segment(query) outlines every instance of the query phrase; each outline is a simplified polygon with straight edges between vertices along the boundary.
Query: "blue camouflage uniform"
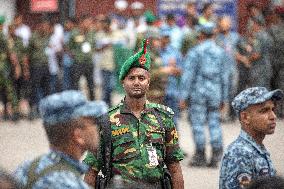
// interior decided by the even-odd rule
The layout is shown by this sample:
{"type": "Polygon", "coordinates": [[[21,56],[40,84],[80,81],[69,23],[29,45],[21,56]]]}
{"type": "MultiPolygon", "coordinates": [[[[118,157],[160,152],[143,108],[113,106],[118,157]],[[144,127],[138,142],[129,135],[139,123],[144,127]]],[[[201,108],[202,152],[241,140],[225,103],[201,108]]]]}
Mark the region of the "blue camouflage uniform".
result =
{"type": "MultiPolygon", "coordinates": [[[[33,185],[33,189],[47,188],[60,189],[67,189],[71,188],[78,189],[89,189],[90,187],[79,177],[71,171],[54,171],[42,177],[33,185]]],[[[63,159],[71,165],[82,175],[88,171],[89,167],[85,164],[73,159],[73,158],[61,152],[54,151],[50,151],[48,154],[41,156],[36,170],[34,171],[38,174],[47,167],[54,165],[63,159]]],[[[14,174],[15,178],[19,180],[22,185],[27,185],[28,179],[28,173],[31,166],[32,161],[29,161],[18,167],[14,174]]]]}
{"type": "MultiPolygon", "coordinates": [[[[251,180],[261,176],[275,176],[276,172],[274,168],[271,160],[270,155],[264,146],[257,143],[248,133],[242,130],[239,136],[234,142],[230,144],[223,156],[221,168],[220,172],[219,189],[232,189],[243,188],[250,183],[251,180]]],[[[237,95],[232,103],[232,105],[237,114],[246,109],[250,105],[262,103],[270,99],[275,100],[279,100],[283,98],[283,92],[280,90],[276,90],[269,92],[266,88],[262,87],[255,87],[253,88],[249,88],[243,91],[238,95],[237,95]]]]}
{"type": "Polygon", "coordinates": [[[270,155],[264,146],[257,144],[254,140],[249,134],[242,130],[239,136],[227,149],[223,157],[220,175],[219,189],[233,189],[242,188],[240,187],[247,184],[252,180],[250,179],[256,178],[260,176],[275,176],[276,172],[274,168],[271,160],[270,155]]]}
{"type": "Polygon", "coordinates": [[[189,117],[192,126],[195,145],[197,150],[204,150],[206,142],[205,139],[204,126],[207,120],[208,120],[212,149],[218,149],[222,148],[222,133],[220,125],[220,114],[219,110],[221,103],[227,101],[228,97],[228,82],[227,75],[224,69],[226,68],[225,64],[225,54],[223,49],[217,45],[213,39],[207,39],[189,51],[184,63],[181,88],[181,99],[185,100],[190,99],[189,117]]]}
{"type": "MultiPolygon", "coordinates": [[[[37,158],[31,161],[27,161],[17,168],[14,175],[19,182],[24,186],[34,189],[46,188],[61,189],[86,189],[91,188],[82,180],[81,176],[88,171],[89,167],[85,164],[65,153],[51,149],[48,153],[37,158]],[[52,167],[61,166],[63,162],[70,169],[52,169],[52,171],[45,171],[52,167]],[[32,182],[32,178],[36,178],[34,182],[32,182]]],[[[73,90],[65,91],[61,93],[56,93],[41,100],[39,108],[45,127],[56,127],[57,123],[62,123],[82,117],[89,117],[91,116],[96,118],[101,115],[107,112],[107,106],[105,102],[99,101],[88,102],[85,96],[81,92],[73,90]]]]}
{"type": "MultiPolygon", "coordinates": [[[[167,84],[166,89],[165,101],[166,105],[170,107],[174,112],[175,113],[174,118],[175,124],[177,124],[177,120],[179,116],[179,107],[178,107],[180,91],[180,76],[177,76],[169,75],[167,84]]],[[[160,51],[160,55],[162,59],[163,66],[169,66],[169,60],[173,58],[174,59],[176,60],[176,66],[181,69],[182,69],[181,61],[182,57],[181,53],[175,48],[169,44],[165,48],[160,51]]]]}

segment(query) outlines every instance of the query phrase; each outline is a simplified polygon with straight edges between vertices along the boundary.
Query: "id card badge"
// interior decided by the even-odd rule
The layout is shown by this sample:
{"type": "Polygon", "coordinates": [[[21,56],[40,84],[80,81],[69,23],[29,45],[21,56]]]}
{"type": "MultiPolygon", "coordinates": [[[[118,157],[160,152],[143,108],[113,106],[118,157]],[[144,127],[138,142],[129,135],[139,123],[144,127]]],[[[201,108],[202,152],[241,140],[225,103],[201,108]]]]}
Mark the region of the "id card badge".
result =
{"type": "Polygon", "coordinates": [[[149,160],[149,164],[151,167],[155,167],[159,165],[158,160],[158,158],[156,150],[152,145],[152,144],[148,146],[147,147],[148,156],[149,160]]]}

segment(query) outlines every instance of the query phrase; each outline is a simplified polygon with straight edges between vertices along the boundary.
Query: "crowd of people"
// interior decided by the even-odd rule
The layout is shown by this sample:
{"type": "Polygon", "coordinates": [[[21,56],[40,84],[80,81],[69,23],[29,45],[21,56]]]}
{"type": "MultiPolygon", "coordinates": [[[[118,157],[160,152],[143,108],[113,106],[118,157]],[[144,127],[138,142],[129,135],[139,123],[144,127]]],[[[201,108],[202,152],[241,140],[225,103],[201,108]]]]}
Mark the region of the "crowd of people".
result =
{"type": "MultiPolygon", "coordinates": [[[[247,32],[244,37],[231,30],[231,18],[225,15],[215,19],[212,3],[205,3],[199,16],[194,3],[187,4],[187,13],[183,21],[177,21],[175,15],[169,13],[163,21],[149,11],[143,13],[144,5],[138,1],[131,5],[134,17],[128,18],[119,12],[109,15],[83,16],[79,19],[67,19],[63,27],[59,24],[52,25],[45,19],[32,32],[23,22],[21,15],[16,16],[5,35],[3,31],[4,17],[0,17],[0,81],[1,99],[4,105],[3,119],[18,120],[21,116],[20,100],[26,99],[30,107],[29,120],[41,116],[50,147],[50,152],[18,167],[14,174],[15,178],[23,185],[28,188],[89,188],[88,184],[94,187],[117,187],[115,176],[118,175],[123,188],[185,188],[180,163],[184,158],[184,154],[178,143],[178,128],[179,112],[188,107],[188,117],[191,124],[195,148],[195,152],[189,163],[190,167],[204,167],[217,168],[222,157],[219,189],[253,187],[259,183],[271,181],[258,179],[264,177],[278,179],[269,154],[263,144],[265,136],[274,133],[277,115],[283,119],[283,93],[284,83],[283,47],[284,37],[283,29],[284,8],[277,7],[264,15],[256,5],[251,4],[247,7],[250,14],[247,26],[247,32]],[[220,120],[222,111],[229,113],[222,119],[227,120],[239,119],[241,126],[240,136],[231,144],[223,155],[223,143],[220,120]],[[117,82],[121,84],[125,92],[125,96],[119,104],[113,106],[111,98],[117,82]],[[207,162],[205,151],[206,139],[203,129],[208,122],[212,155],[207,162]],[[80,76],[86,77],[89,100],[80,92],[80,76]],[[80,160],[85,151],[88,151],[83,164],[80,160]],[[101,88],[101,97],[96,96],[97,88],[101,88]],[[80,177],[85,174],[84,180],[80,177]],[[102,101],[94,101],[98,98],[102,101]]],[[[117,10],[125,9],[125,1],[116,1],[117,10]]],[[[8,177],[3,174],[8,182],[8,177]]]]}
{"type": "MultiPolygon", "coordinates": [[[[263,86],[269,88],[283,88],[283,66],[281,60],[283,60],[283,9],[277,8],[271,12],[263,14],[257,6],[253,4],[248,5],[248,11],[250,15],[247,26],[247,32],[244,37],[231,30],[232,20],[226,15],[216,18],[213,3],[206,3],[198,16],[195,3],[188,3],[186,16],[178,19],[175,15],[169,14],[163,19],[157,17],[150,11],[143,12],[145,9],[143,4],[135,1],[131,6],[133,15],[129,17],[122,14],[125,7],[121,0],[116,2],[117,12],[109,15],[98,15],[94,16],[84,15],[78,19],[72,18],[66,20],[64,26],[44,20],[32,30],[23,22],[23,15],[17,15],[8,28],[8,32],[3,32],[3,25],[6,19],[1,15],[1,76],[1,100],[4,105],[3,118],[17,120],[22,117],[19,104],[23,98],[29,102],[30,111],[28,118],[33,119],[38,117],[38,103],[45,95],[69,89],[79,89],[79,79],[84,75],[87,81],[88,94],[90,99],[101,98],[109,105],[111,105],[111,96],[118,83],[116,78],[125,56],[139,49],[142,37],[150,39],[151,58],[154,63],[152,71],[152,82],[148,96],[149,100],[167,105],[173,109],[176,114],[175,122],[179,116],[180,109],[179,104],[182,89],[181,78],[192,68],[187,68],[191,60],[188,59],[194,48],[203,41],[201,33],[201,28],[209,23],[214,25],[213,38],[217,45],[225,51],[226,62],[223,66],[221,73],[217,73],[212,77],[217,78],[225,72],[228,97],[228,103],[237,92],[252,86],[263,86]],[[101,88],[101,95],[97,95],[97,90],[101,88]],[[271,18],[268,24],[267,17],[271,18]]],[[[232,120],[235,116],[229,105],[225,103],[225,120],[232,120]]],[[[283,105],[281,105],[278,112],[279,116],[283,118],[283,105]]]]}

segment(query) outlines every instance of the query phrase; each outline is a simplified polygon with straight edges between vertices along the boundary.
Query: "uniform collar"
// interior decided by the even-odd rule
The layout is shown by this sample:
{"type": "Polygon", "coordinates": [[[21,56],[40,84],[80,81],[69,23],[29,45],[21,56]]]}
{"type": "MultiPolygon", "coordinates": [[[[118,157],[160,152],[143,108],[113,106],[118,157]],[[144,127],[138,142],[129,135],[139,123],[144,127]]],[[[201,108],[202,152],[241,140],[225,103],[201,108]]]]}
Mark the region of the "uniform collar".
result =
{"type": "Polygon", "coordinates": [[[89,170],[89,166],[86,164],[77,160],[66,154],[60,151],[52,150],[51,150],[49,154],[49,155],[52,160],[59,161],[61,159],[65,160],[68,163],[76,169],[80,174],[84,174],[89,170]]]}
{"type": "MultiPolygon", "coordinates": [[[[125,102],[125,98],[121,101],[120,106],[120,111],[121,109],[120,113],[125,114],[132,114],[132,112],[125,102]]],[[[141,114],[151,112],[152,110],[152,109],[149,105],[150,103],[147,99],[144,107],[144,109],[141,114]]]]}
{"type": "Polygon", "coordinates": [[[248,133],[243,130],[241,130],[240,137],[242,138],[251,144],[258,152],[262,154],[266,154],[270,155],[266,149],[264,145],[260,145],[256,143],[256,142],[248,133]]]}

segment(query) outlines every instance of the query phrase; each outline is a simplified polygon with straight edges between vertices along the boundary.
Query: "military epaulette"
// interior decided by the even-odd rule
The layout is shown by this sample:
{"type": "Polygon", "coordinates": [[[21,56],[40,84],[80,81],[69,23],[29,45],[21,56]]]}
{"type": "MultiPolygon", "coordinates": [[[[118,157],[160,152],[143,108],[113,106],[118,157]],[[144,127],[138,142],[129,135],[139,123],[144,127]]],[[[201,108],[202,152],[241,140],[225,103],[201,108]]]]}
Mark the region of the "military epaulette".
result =
{"type": "Polygon", "coordinates": [[[117,104],[117,105],[112,107],[108,109],[108,113],[109,113],[119,108],[122,104],[123,103],[121,103],[117,104]]]}
{"type": "Polygon", "coordinates": [[[161,104],[154,103],[150,103],[147,105],[151,108],[154,108],[168,115],[173,116],[174,114],[174,112],[171,108],[161,104]]]}

